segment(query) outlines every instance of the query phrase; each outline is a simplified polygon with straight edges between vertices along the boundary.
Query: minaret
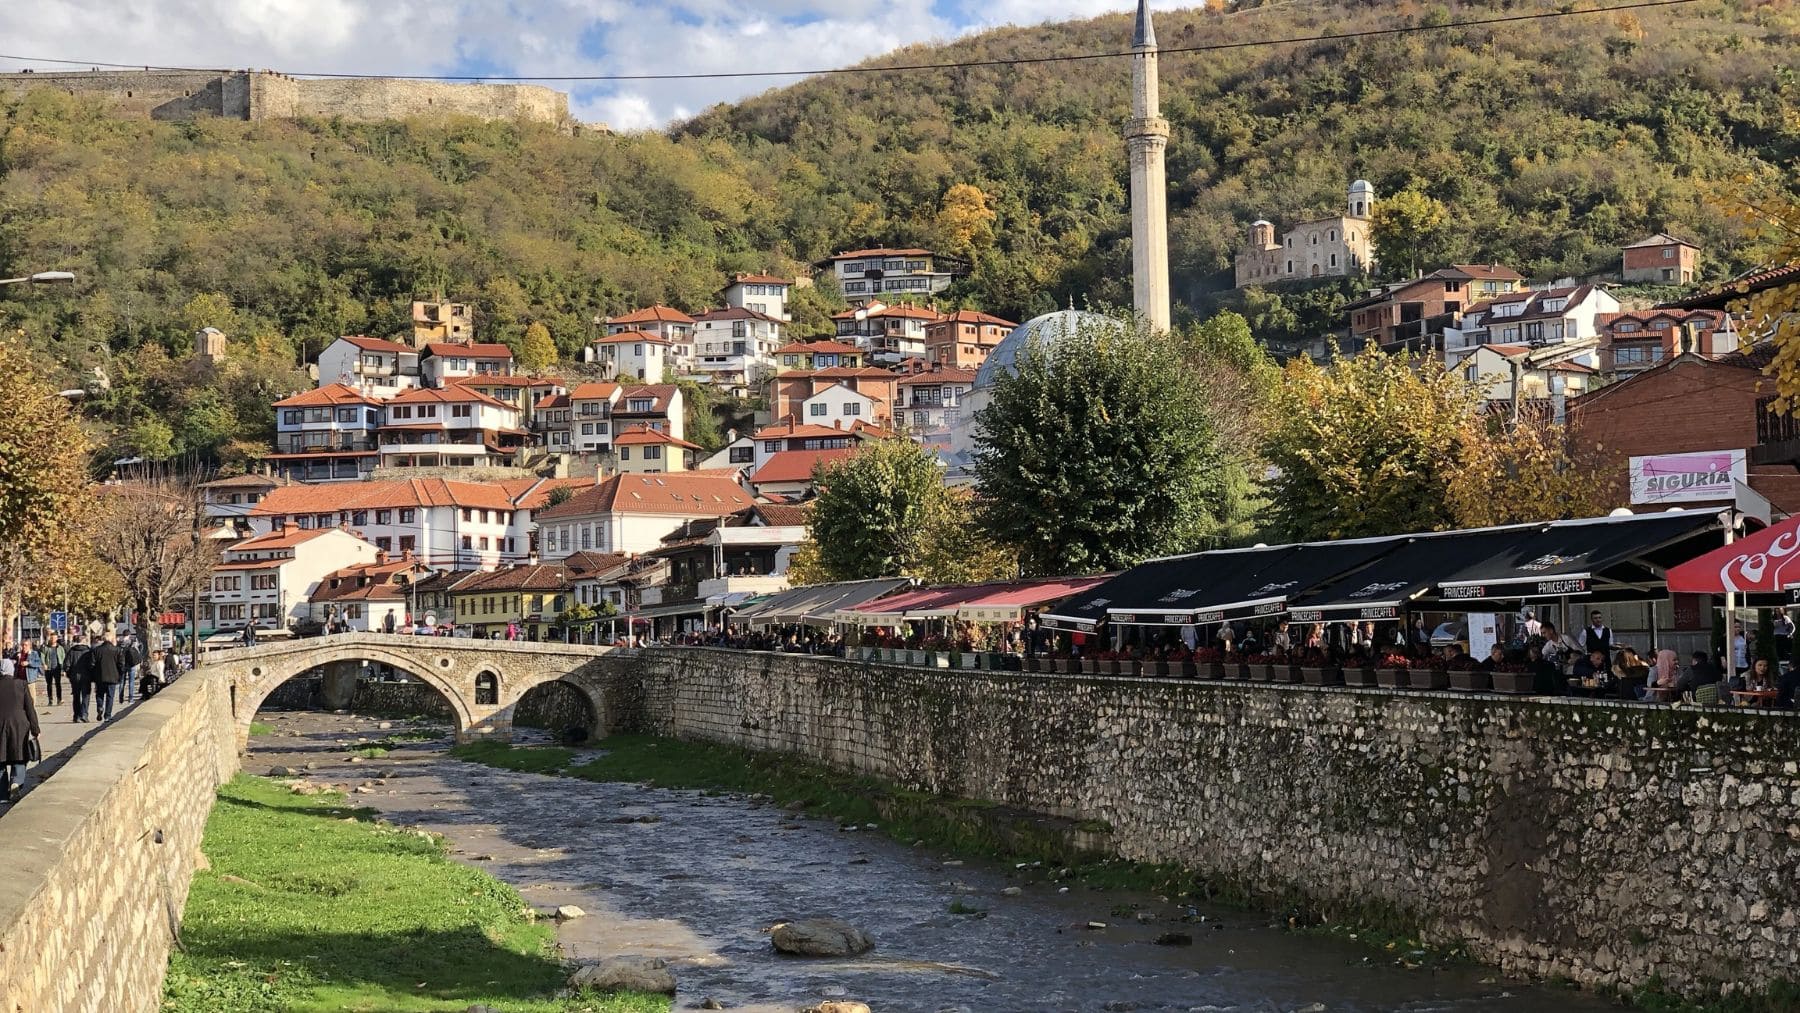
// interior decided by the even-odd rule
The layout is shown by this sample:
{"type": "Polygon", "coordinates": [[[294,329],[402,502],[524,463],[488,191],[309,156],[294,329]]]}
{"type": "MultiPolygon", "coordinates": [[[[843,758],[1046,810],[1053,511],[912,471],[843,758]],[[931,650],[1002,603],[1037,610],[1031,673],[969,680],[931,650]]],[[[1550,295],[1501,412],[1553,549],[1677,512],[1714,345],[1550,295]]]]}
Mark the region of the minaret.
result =
{"type": "Polygon", "coordinates": [[[1155,329],[1164,332],[1170,327],[1166,194],[1164,154],[1169,134],[1168,122],[1161,117],[1157,68],[1158,50],[1147,0],[1139,0],[1133,47],[1133,108],[1125,129],[1130,167],[1134,301],[1135,311],[1155,329]]]}

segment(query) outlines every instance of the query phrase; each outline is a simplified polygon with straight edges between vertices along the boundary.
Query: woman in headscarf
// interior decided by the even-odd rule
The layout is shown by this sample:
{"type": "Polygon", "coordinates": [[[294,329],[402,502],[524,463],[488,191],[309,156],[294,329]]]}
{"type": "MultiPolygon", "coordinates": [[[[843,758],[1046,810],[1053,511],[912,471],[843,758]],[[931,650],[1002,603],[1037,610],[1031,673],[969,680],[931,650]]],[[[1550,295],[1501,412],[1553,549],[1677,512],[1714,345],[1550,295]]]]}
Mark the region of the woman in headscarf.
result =
{"type": "Polygon", "coordinates": [[[13,659],[0,660],[0,804],[10,802],[15,788],[23,783],[31,742],[41,733],[29,686],[22,673],[17,673],[13,659]]]}
{"type": "Polygon", "coordinates": [[[1647,678],[1645,685],[1638,692],[1638,699],[1652,701],[1672,698],[1680,680],[1676,652],[1666,648],[1658,651],[1655,658],[1655,662],[1647,678]],[[1650,690],[1663,690],[1664,694],[1654,693],[1650,690]]]}

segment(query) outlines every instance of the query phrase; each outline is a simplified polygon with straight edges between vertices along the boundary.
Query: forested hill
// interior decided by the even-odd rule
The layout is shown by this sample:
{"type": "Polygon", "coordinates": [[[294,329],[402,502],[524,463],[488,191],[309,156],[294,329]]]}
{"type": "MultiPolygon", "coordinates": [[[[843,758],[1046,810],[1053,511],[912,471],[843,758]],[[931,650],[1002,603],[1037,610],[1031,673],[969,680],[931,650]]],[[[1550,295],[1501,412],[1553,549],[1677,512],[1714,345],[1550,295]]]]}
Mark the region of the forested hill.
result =
{"type": "MultiPolygon", "coordinates": [[[[483,336],[510,341],[541,319],[566,353],[582,344],[594,315],[661,301],[692,309],[708,305],[729,270],[793,271],[833,251],[873,243],[922,244],[974,255],[977,272],[950,295],[1016,319],[1069,301],[1122,302],[1129,298],[1123,142],[1128,62],[1110,60],[820,78],[711,111],[662,135],[568,136],[540,127],[499,123],[150,122],[110,117],[99,103],[46,90],[0,100],[0,272],[63,267],[81,275],[73,291],[12,289],[0,297],[0,331],[24,334],[49,369],[106,369],[118,388],[103,407],[122,428],[158,412],[177,419],[173,448],[205,452],[268,423],[265,394],[294,380],[281,370],[340,333],[398,334],[413,296],[437,292],[476,303],[483,336]],[[232,335],[245,368],[233,388],[200,381],[177,368],[193,329],[210,324],[232,335]]],[[[1444,257],[1507,262],[1538,278],[1611,266],[1619,244],[1667,227],[1703,243],[1710,274],[1724,274],[1754,256],[1703,197],[1709,182],[1759,173],[1789,178],[1799,139],[1800,12],[1793,5],[1706,0],[1682,7],[1323,44],[1269,46],[1163,57],[1164,111],[1171,121],[1172,247],[1177,293],[1191,304],[1215,284],[1253,218],[1282,223],[1339,208],[1347,181],[1363,175],[1384,194],[1415,186],[1449,206],[1444,257]]],[[[1219,14],[1195,11],[1158,15],[1164,48],[1477,18],[1536,6],[1298,1],[1219,14]]],[[[996,32],[942,46],[910,48],[875,62],[944,62],[1125,48],[1127,15],[996,32]]],[[[826,327],[823,297],[803,305],[803,334],[826,327]]]]}

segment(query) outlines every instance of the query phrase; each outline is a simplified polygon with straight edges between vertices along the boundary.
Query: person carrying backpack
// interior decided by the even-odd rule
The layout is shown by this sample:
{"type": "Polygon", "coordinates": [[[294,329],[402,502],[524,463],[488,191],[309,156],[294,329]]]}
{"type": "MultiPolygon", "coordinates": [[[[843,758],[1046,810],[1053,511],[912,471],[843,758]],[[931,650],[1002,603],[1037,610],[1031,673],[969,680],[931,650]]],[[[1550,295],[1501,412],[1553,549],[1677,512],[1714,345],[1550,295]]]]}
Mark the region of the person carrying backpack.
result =
{"type": "Polygon", "coordinates": [[[77,638],[69,650],[67,667],[73,710],[73,721],[77,723],[87,723],[89,719],[89,704],[93,693],[94,677],[94,662],[91,647],[77,638]]]}

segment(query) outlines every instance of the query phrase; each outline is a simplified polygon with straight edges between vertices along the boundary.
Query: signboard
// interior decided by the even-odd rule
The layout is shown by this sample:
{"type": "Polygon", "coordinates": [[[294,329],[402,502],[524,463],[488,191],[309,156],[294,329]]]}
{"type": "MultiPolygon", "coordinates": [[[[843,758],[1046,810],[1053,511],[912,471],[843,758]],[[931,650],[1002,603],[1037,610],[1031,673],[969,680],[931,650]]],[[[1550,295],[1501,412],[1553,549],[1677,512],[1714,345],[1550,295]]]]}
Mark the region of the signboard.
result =
{"type": "Polygon", "coordinates": [[[1394,606],[1363,607],[1359,613],[1359,618],[1366,620],[1385,620],[1399,618],[1399,609],[1394,606]]]}
{"type": "Polygon", "coordinates": [[[1498,638],[1498,628],[1497,615],[1490,613],[1472,613],[1467,616],[1468,624],[1468,653],[1478,659],[1487,658],[1498,638]]]}
{"type": "Polygon", "coordinates": [[[1585,578],[1563,578],[1526,583],[1514,583],[1494,585],[1451,585],[1442,587],[1442,597],[1446,600],[1479,600],[1491,597],[1502,598],[1549,597],[1587,594],[1590,582],[1585,578]]]}
{"type": "Polygon", "coordinates": [[[49,614],[49,628],[54,631],[60,634],[66,633],[68,629],[68,613],[60,611],[56,611],[49,614]]]}
{"type": "Polygon", "coordinates": [[[1695,502],[1732,502],[1736,496],[1734,483],[1747,482],[1747,451],[1742,448],[1706,452],[1635,456],[1628,459],[1632,505],[1656,505],[1695,502]]]}
{"type": "Polygon", "coordinates": [[[1189,625],[1195,621],[1194,615],[1187,613],[1147,614],[1138,613],[1118,613],[1110,616],[1111,620],[1117,623],[1127,625],[1189,625]]]}
{"type": "Polygon", "coordinates": [[[1289,620],[1297,622],[1324,622],[1324,614],[1322,610],[1294,610],[1289,612],[1289,620]]]}
{"type": "Polygon", "coordinates": [[[1462,585],[1458,586],[1447,586],[1442,589],[1444,598],[1450,600],[1461,600],[1485,598],[1487,594],[1487,586],[1479,585],[1462,585]]]}

